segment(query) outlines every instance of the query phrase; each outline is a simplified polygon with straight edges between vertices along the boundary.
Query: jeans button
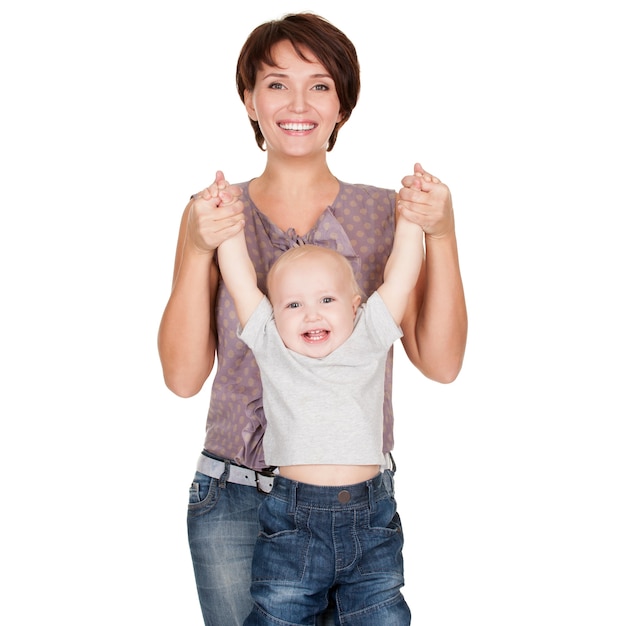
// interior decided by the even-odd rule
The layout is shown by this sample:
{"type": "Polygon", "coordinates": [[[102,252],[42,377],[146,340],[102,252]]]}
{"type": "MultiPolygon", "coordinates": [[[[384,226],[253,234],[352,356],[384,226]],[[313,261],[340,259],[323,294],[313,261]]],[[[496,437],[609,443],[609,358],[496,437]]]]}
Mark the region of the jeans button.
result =
{"type": "Polygon", "coordinates": [[[351,497],[350,493],[346,490],[341,490],[338,494],[338,499],[340,503],[345,504],[350,501],[351,497]]]}

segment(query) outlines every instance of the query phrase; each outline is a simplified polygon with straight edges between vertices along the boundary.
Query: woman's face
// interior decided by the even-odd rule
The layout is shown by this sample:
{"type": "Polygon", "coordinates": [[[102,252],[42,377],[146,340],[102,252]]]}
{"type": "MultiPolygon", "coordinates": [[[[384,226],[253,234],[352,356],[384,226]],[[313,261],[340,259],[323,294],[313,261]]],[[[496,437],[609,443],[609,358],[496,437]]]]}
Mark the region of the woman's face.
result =
{"type": "Polygon", "coordinates": [[[302,50],[311,61],[301,59],[288,41],[282,41],[275,45],[272,51],[277,67],[263,64],[257,73],[256,83],[252,92],[245,91],[246,108],[250,118],[258,122],[264,137],[268,152],[276,151],[293,156],[306,156],[319,151],[326,152],[328,140],[336,124],[341,121],[340,104],[333,79],[328,72],[308,50],[302,50]]]}

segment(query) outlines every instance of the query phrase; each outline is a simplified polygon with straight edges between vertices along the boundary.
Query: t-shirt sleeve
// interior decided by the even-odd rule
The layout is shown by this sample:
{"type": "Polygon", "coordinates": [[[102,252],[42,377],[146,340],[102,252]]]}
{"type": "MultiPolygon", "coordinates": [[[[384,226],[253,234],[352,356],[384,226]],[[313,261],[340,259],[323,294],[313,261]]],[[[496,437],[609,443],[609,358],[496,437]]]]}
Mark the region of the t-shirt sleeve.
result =
{"type": "Polygon", "coordinates": [[[384,302],[378,292],[374,292],[367,301],[365,309],[365,319],[369,334],[378,341],[383,348],[390,347],[395,341],[403,336],[402,330],[396,323],[384,302]]]}
{"type": "Polygon", "coordinates": [[[253,350],[258,347],[263,339],[268,322],[273,318],[273,310],[268,298],[264,295],[243,328],[239,325],[237,331],[237,336],[253,350]]]}

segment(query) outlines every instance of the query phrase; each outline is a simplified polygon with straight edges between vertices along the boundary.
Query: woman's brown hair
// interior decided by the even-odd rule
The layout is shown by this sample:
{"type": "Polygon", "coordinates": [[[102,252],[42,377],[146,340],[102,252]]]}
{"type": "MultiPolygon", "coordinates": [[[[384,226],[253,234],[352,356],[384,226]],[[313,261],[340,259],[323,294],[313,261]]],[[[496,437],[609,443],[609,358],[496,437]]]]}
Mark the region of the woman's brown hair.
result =
{"type": "MultiPolygon", "coordinates": [[[[270,21],[260,25],[252,31],[241,50],[237,64],[236,77],[237,90],[242,101],[246,90],[251,91],[255,88],[257,72],[262,63],[276,68],[276,64],[271,55],[273,46],[282,41],[289,41],[302,59],[308,60],[303,49],[308,49],[327,70],[333,79],[337,90],[342,118],[336,125],[329,139],[327,151],[331,151],[337,139],[338,131],[349,118],[358,100],[360,89],[360,68],[355,47],[344,33],[325,19],[312,13],[305,13],[286,14],[282,19],[270,21]]],[[[260,149],[264,150],[264,138],[258,123],[250,118],[250,122],[254,130],[256,141],[260,149]]]]}

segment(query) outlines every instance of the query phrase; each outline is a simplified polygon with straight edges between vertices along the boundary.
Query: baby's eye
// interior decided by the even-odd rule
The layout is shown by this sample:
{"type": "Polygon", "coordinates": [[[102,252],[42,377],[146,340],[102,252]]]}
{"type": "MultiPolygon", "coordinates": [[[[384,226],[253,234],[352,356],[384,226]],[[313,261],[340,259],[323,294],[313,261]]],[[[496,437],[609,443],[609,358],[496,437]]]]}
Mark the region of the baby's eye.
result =
{"type": "Polygon", "coordinates": [[[326,304],[330,303],[334,301],[334,298],[333,298],[329,296],[327,297],[323,297],[322,299],[322,303],[326,304]]]}
{"type": "Polygon", "coordinates": [[[301,305],[297,302],[292,302],[288,304],[286,308],[290,309],[294,309],[299,307],[301,305]]]}

